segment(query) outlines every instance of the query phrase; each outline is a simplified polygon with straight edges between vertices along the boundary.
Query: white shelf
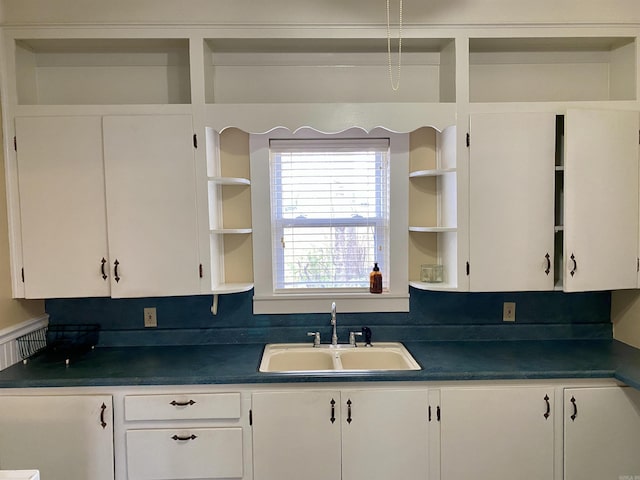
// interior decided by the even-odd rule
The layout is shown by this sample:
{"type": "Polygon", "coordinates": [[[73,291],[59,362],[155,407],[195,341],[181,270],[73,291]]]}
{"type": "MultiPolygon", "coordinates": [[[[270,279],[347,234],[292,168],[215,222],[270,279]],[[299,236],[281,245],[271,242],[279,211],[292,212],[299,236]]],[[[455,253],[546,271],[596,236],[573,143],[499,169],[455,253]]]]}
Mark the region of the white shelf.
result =
{"type": "Polygon", "coordinates": [[[246,178],[228,177],[220,177],[216,176],[214,177],[210,177],[208,178],[210,182],[219,185],[249,185],[251,184],[250,180],[246,178]]]}
{"type": "Polygon", "coordinates": [[[469,38],[469,98],[471,102],[514,102],[611,101],[635,99],[636,44],[635,37],[600,37],[469,38]]]}
{"type": "Polygon", "coordinates": [[[212,229],[211,228],[210,233],[215,234],[248,234],[252,233],[252,229],[250,228],[215,228],[217,229],[212,229]]]}
{"type": "Polygon", "coordinates": [[[446,169],[439,169],[423,170],[411,172],[409,175],[410,178],[428,177],[439,176],[447,174],[456,172],[456,168],[448,168],[446,169]]]}
{"type": "Polygon", "coordinates": [[[17,98],[19,105],[145,105],[191,104],[189,42],[188,38],[49,38],[15,39],[17,98]]]}
{"type": "Polygon", "coordinates": [[[254,287],[254,283],[228,283],[224,284],[219,284],[215,286],[212,290],[212,294],[225,294],[240,293],[250,291],[254,287]]]}
{"type": "Polygon", "coordinates": [[[438,227],[416,226],[409,226],[409,232],[430,233],[453,232],[457,231],[457,227],[438,227]]]}
{"type": "Polygon", "coordinates": [[[420,290],[455,291],[459,290],[457,286],[447,283],[432,283],[416,281],[410,281],[409,284],[410,286],[420,290]]]}

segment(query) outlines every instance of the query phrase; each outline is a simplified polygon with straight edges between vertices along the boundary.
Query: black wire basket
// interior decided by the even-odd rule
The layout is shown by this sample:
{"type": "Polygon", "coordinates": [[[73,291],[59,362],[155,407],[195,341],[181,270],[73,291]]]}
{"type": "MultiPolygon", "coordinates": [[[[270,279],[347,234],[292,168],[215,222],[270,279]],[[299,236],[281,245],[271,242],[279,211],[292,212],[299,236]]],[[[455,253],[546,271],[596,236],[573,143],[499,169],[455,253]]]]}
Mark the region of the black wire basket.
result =
{"type": "Polygon", "coordinates": [[[42,353],[53,353],[55,358],[64,358],[68,365],[70,357],[78,355],[90,350],[97,345],[99,338],[100,325],[96,324],[58,324],[56,325],[51,325],[42,329],[31,332],[17,339],[20,354],[24,362],[36,355],[42,353]]]}

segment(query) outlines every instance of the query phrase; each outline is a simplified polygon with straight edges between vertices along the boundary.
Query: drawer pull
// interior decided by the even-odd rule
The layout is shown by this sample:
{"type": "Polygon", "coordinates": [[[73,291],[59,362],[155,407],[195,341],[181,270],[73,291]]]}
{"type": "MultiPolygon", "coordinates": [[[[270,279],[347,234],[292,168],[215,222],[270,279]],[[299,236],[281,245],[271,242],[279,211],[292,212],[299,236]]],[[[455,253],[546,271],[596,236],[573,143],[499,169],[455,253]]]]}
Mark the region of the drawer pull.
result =
{"type": "Polygon", "coordinates": [[[196,402],[192,400],[190,400],[186,402],[178,402],[174,400],[175,401],[170,402],[170,405],[174,406],[178,406],[180,407],[194,405],[196,402]]]}
{"type": "Polygon", "coordinates": [[[189,436],[183,436],[173,435],[171,438],[176,441],[185,441],[194,440],[198,437],[197,436],[193,434],[189,436]]]}

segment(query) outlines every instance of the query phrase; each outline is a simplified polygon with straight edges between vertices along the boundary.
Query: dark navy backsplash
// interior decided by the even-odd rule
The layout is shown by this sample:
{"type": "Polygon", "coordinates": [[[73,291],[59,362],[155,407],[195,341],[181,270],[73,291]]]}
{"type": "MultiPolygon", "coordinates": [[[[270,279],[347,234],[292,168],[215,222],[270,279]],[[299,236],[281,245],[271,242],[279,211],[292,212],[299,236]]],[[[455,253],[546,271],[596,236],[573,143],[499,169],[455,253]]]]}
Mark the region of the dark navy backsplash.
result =
{"type": "MultiPolygon", "coordinates": [[[[422,291],[410,288],[410,313],[341,313],[338,305],[338,334],[341,342],[347,342],[348,332],[366,326],[372,328],[374,341],[520,340],[553,339],[612,339],[612,326],[610,320],[611,292],[565,293],[557,292],[471,293],[422,291]],[[516,302],[516,323],[507,323],[502,321],[503,302],[516,302]]],[[[330,314],[252,315],[252,292],[220,295],[217,316],[211,313],[212,295],[131,299],[92,298],[46,300],[46,308],[51,324],[76,323],[97,323],[101,325],[99,346],[183,345],[235,343],[308,342],[307,331],[320,331],[323,343],[331,339],[330,314]],[[157,307],[158,328],[146,328],[142,325],[144,307],[157,307]]]]}

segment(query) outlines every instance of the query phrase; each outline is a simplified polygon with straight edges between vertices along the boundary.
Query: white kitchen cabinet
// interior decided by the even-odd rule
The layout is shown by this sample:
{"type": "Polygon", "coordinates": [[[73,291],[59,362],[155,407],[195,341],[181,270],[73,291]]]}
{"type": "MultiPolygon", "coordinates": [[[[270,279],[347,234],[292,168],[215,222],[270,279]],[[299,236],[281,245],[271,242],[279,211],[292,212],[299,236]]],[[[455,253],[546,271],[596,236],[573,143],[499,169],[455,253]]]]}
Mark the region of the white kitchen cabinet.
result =
{"type": "Polygon", "coordinates": [[[346,480],[403,478],[428,479],[428,402],[426,390],[388,390],[344,390],[341,395],[342,403],[342,478],[346,480]]]}
{"type": "Polygon", "coordinates": [[[0,470],[38,469],[42,478],[53,480],[114,480],[112,404],[112,397],[108,395],[10,395],[0,397],[0,470]]]}
{"type": "Polygon", "coordinates": [[[626,387],[593,387],[591,388],[570,388],[564,390],[564,480],[633,479],[640,475],[640,457],[637,452],[640,441],[640,391],[626,387]]]}
{"type": "Polygon", "coordinates": [[[322,480],[330,478],[341,478],[341,403],[339,391],[306,391],[262,392],[252,394],[253,438],[253,458],[254,480],[271,480],[303,477],[308,480],[322,480]]]}
{"type": "Polygon", "coordinates": [[[554,185],[555,113],[495,113],[491,114],[475,114],[470,116],[470,191],[469,195],[470,279],[470,291],[519,291],[552,290],[554,286],[553,258],[554,252],[554,185]]]}
{"type": "Polygon", "coordinates": [[[198,241],[195,162],[192,143],[193,129],[190,115],[158,115],[154,116],[108,116],[103,119],[105,178],[106,185],[109,249],[112,268],[111,285],[113,297],[129,297],[200,294],[200,271],[198,241]]]}
{"type": "Polygon", "coordinates": [[[108,264],[107,228],[103,164],[101,116],[58,116],[54,117],[16,117],[17,152],[24,279],[25,297],[33,298],[82,296],[92,297],[109,295],[108,264]]]}
{"type": "Polygon", "coordinates": [[[554,477],[554,421],[553,414],[554,388],[536,387],[443,388],[440,393],[441,421],[441,480],[472,478],[479,480],[510,480],[516,478],[531,480],[547,480],[554,477]]]}
{"type": "Polygon", "coordinates": [[[81,297],[98,296],[127,297],[195,294],[200,292],[200,274],[195,177],[191,117],[187,115],[27,117],[16,119],[19,185],[21,210],[25,297],[30,298],[81,297]]]}
{"type": "Polygon", "coordinates": [[[564,291],[606,290],[636,288],[638,279],[637,269],[639,208],[638,197],[638,148],[639,114],[633,111],[569,110],[565,116],[564,127],[565,148],[564,165],[564,291]]]}
{"type": "Polygon", "coordinates": [[[470,121],[470,194],[469,210],[470,228],[470,290],[475,291],[521,291],[562,289],[567,292],[632,288],[637,286],[638,230],[639,215],[638,198],[638,112],[570,110],[560,118],[550,113],[511,113],[473,114],[470,121]]]}
{"type": "Polygon", "coordinates": [[[244,478],[245,418],[241,410],[241,394],[237,392],[206,392],[196,393],[177,391],[173,393],[151,394],[133,394],[124,396],[124,419],[127,480],[218,479],[244,478]]]}
{"type": "Polygon", "coordinates": [[[345,480],[403,478],[427,478],[427,390],[384,390],[351,390],[262,392],[253,394],[253,455],[255,480],[294,478],[316,479],[341,478],[345,480]]]}

